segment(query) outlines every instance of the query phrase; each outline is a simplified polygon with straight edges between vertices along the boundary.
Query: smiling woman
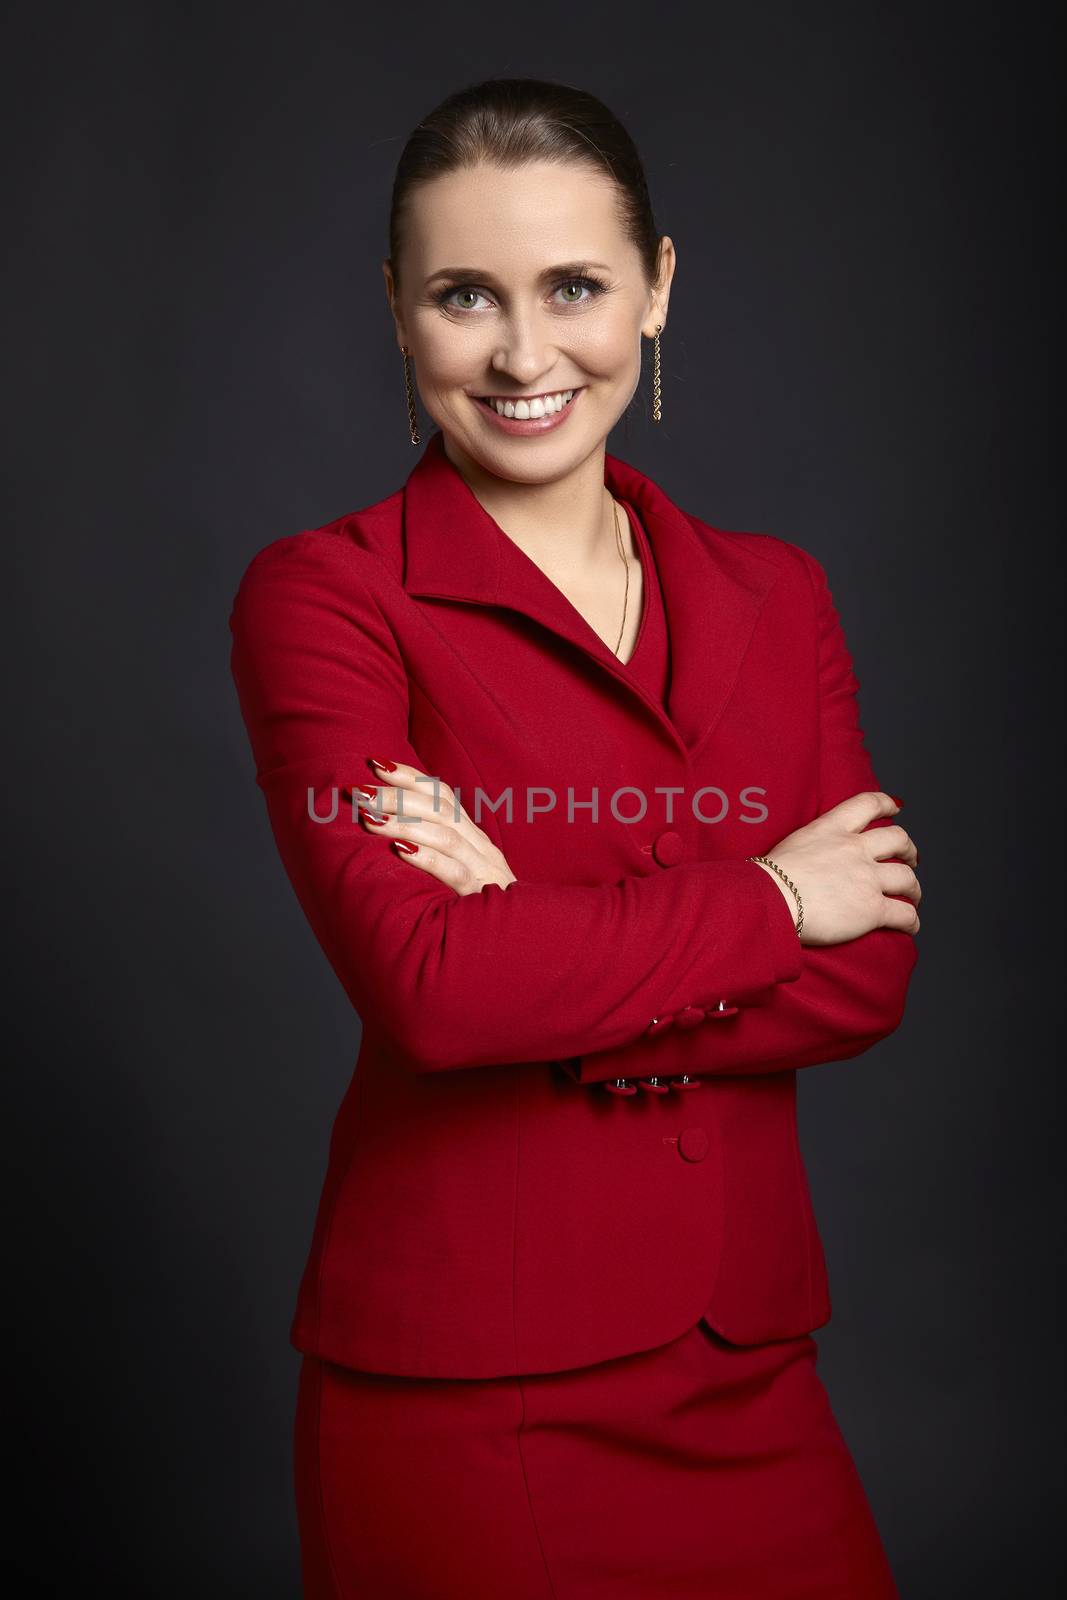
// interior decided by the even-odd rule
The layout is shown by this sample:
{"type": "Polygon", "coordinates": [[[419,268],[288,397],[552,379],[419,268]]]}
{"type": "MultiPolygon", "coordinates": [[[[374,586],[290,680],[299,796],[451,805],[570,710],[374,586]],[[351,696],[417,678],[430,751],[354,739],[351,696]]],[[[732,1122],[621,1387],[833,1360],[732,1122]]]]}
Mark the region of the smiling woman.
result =
{"type": "Polygon", "coordinates": [[[874,773],[858,718],[856,678],[823,567],[801,547],[772,536],[725,532],[680,509],[646,474],[606,452],[607,437],[640,388],[643,339],[655,340],[654,416],[676,251],[656,229],[641,163],[627,132],[593,95],[535,79],[498,79],[465,88],[420,120],[398,163],[383,278],[407,381],[408,427],[418,443],[415,386],[437,429],[401,491],[327,525],[274,539],[247,566],[231,612],[234,676],[279,854],[310,924],[364,1025],[359,1058],[338,1116],[290,1338],[302,1357],[293,1439],[305,1596],[631,1600],[714,1594],[726,1600],[887,1600],[897,1592],[866,1497],[817,1372],[813,1331],[830,1317],[827,1277],[796,1132],[796,1069],[859,1055],[898,1026],[916,956],[917,851],[874,773]],[[675,803],[680,796],[758,796],[743,809],[675,803]],[[501,795],[535,795],[537,816],[498,808],[501,795]]]}
{"type": "Polygon", "coordinates": [[[605,541],[603,475],[599,447],[635,396],[641,374],[641,339],[655,337],[666,324],[675,260],[672,241],[656,232],[636,152],[607,112],[588,126],[602,158],[574,159],[582,132],[541,122],[540,138],[513,138],[512,149],[525,159],[486,160],[474,120],[462,127],[446,113],[428,136],[451,141],[449,169],[430,156],[430,182],[413,162],[420,150],[425,162],[428,129],[400,160],[394,192],[390,255],[382,265],[399,345],[413,360],[423,403],[446,437],[449,457],[469,480],[480,472],[517,489],[494,493],[491,512],[508,533],[552,561],[552,529],[562,529],[571,562],[583,556],[592,568],[605,541]],[[581,405],[557,403],[568,394],[581,397],[581,405]],[[537,438],[539,449],[508,441],[537,438]],[[611,170],[632,176],[622,184],[611,170]]]}

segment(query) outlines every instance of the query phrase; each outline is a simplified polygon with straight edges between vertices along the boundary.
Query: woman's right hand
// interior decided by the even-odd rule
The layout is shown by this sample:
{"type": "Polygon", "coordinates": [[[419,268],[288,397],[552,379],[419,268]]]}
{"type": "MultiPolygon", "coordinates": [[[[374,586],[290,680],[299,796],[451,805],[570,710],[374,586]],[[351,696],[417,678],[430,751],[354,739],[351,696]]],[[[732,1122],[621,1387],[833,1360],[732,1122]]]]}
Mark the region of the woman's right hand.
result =
{"type": "MultiPolygon", "coordinates": [[[[803,900],[804,924],[800,938],[803,945],[832,945],[855,939],[874,929],[886,927],[914,934],[920,926],[917,908],[922,892],[914,870],[919,855],[908,833],[900,825],[868,828],[876,818],[895,815],[900,809],[892,797],[878,790],[853,795],[789,835],[766,853],[796,885],[803,900]]],[[[797,904],[791,890],[771,868],[758,864],[774,879],[796,918],[797,904]]]]}

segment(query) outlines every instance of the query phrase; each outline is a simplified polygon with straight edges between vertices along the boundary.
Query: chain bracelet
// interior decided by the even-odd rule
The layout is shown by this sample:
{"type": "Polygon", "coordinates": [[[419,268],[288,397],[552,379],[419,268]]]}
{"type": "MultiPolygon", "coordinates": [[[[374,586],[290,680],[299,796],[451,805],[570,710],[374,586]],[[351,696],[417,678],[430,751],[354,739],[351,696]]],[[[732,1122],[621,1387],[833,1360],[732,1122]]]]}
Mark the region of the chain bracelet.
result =
{"type": "Polygon", "coordinates": [[[762,863],[771,868],[787,885],[796,900],[798,909],[798,916],[795,930],[798,936],[802,933],[804,921],[803,903],[798,888],[779,866],[772,859],[764,855],[746,857],[749,861],[762,863]]]}

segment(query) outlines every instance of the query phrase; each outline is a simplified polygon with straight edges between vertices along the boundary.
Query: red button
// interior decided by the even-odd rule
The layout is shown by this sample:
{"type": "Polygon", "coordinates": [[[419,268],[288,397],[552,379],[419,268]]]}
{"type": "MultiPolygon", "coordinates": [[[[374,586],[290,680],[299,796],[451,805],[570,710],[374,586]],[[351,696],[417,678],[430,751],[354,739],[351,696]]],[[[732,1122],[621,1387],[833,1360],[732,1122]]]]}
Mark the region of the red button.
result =
{"type": "Polygon", "coordinates": [[[698,1162],[704,1160],[709,1148],[709,1139],[703,1127],[690,1127],[683,1130],[678,1139],[678,1149],[683,1158],[691,1162],[698,1162]]]}
{"type": "Polygon", "coordinates": [[[675,830],[667,830],[659,835],[653,842],[652,851],[654,858],[662,866],[667,867],[681,863],[684,853],[684,844],[680,835],[675,830]]]}
{"type": "Polygon", "coordinates": [[[675,1027],[685,1030],[700,1026],[704,1022],[705,1014],[701,1008],[687,1006],[675,1015],[675,1027]]]}

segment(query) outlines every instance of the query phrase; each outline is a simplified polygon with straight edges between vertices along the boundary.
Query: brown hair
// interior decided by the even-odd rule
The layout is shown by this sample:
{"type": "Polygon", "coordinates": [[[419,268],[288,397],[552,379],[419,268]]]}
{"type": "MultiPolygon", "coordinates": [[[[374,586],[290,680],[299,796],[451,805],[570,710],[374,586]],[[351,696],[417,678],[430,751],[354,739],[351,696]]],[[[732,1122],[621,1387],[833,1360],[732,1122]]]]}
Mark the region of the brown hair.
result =
{"type": "Polygon", "coordinates": [[[408,204],[417,186],[440,175],[485,161],[509,170],[534,161],[585,164],[613,179],[617,187],[619,220],[625,235],[637,248],[650,289],[656,281],[660,244],[642,162],[626,129],[598,98],[572,86],[529,78],[497,78],[471,84],[446,97],[412,132],[400,156],[393,185],[389,229],[390,264],[396,284],[408,204]]]}

